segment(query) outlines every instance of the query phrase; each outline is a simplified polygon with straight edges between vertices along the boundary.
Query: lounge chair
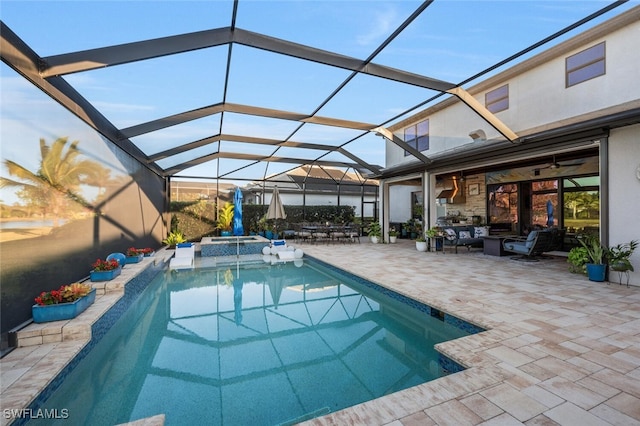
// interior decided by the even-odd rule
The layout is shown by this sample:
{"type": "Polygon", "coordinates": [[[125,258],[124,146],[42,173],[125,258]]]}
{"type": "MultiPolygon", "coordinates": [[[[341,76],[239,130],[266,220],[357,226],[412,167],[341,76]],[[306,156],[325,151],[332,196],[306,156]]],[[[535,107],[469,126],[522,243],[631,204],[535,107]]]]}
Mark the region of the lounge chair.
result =
{"type": "Polygon", "coordinates": [[[544,231],[534,230],[529,233],[527,237],[515,237],[505,238],[503,242],[503,249],[507,252],[515,253],[517,256],[512,257],[513,260],[538,261],[543,252],[549,248],[552,237],[551,233],[544,231]]]}
{"type": "Polygon", "coordinates": [[[195,249],[195,243],[181,243],[176,245],[175,253],[173,257],[170,262],[170,270],[187,269],[191,269],[194,267],[195,249]]]}

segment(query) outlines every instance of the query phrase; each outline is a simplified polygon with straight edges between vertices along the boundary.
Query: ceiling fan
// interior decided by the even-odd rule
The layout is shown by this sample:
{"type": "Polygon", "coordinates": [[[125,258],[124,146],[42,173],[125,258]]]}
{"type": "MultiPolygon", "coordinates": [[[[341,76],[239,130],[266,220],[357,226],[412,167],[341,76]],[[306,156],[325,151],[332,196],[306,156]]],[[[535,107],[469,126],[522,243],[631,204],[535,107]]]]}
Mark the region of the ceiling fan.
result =
{"type": "Polygon", "coordinates": [[[533,169],[536,176],[539,175],[541,170],[548,169],[555,170],[564,167],[572,165],[579,165],[584,163],[584,159],[574,160],[569,160],[562,162],[555,161],[557,156],[553,155],[552,162],[546,164],[545,166],[537,167],[533,169]]]}
{"type": "Polygon", "coordinates": [[[538,168],[541,169],[557,169],[561,167],[561,165],[560,163],[556,161],[556,158],[554,154],[552,162],[543,167],[538,168]]]}

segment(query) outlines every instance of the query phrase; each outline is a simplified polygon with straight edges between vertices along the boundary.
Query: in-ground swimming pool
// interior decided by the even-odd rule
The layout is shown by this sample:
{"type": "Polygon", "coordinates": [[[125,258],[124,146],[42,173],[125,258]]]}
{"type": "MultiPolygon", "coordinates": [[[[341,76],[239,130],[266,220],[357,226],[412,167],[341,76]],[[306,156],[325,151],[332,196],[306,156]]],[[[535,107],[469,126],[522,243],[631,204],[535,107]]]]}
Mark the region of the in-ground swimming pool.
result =
{"type": "Polygon", "coordinates": [[[139,298],[65,380],[40,409],[69,409],[64,424],[111,425],[165,413],[166,424],[251,425],[289,424],[338,410],[434,379],[461,368],[434,351],[434,344],[482,330],[474,326],[356,277],[337,273],[335,268],[306,258],[301,268],[292,264],[235,264],[214,269],[162,273],[153,280],[139,298]]]}

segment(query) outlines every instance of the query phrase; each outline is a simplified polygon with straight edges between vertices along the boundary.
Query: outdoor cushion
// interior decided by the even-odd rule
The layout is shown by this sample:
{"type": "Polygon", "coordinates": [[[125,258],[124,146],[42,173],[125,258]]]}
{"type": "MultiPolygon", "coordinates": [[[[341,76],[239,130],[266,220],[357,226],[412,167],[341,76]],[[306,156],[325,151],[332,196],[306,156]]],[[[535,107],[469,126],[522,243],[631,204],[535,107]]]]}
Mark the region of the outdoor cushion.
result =
{"type": "Polygon", "coordinates": [[[475,238],[483,237],[488,235],[488,231],[487,233],[488,228],[480,226],[478,227],[474,227],[474,234],[475,238]]]}
{"type": "Polygon", "coordinates": [[[459,239],[469,239],[471,238],[471,234],[470,231],[459,231],[459,239]]]}
{"type": "Polygon", "coordinates": [[[530,232],[527,238],[525,245],[528,248],[526,249],[531,248],[534,243],[536,236],[539,231],[535,230],[530,232]]]}
{"type": "Polygon", "coordinates": [[[449,240],[456,240],[457,238],[457,236],[455,230],[451,228],[445,228],[444,230],[446,234],[445,237],[446,238],[449,240]]]}

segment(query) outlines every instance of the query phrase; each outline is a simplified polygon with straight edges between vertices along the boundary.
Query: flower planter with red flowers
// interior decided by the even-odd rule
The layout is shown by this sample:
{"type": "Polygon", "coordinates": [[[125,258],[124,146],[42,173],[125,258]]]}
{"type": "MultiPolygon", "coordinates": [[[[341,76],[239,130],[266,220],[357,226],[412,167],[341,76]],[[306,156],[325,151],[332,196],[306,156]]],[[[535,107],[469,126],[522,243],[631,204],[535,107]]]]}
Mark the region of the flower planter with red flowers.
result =
{"type": "Polygon", "coordinates": [[[143,249],[138,249],[138,252],[141,252],[144,256],[145,257],[150,257],[154,255],[155,253],[155,251],[153,249],[149,248],[141,248],[143,249]]]}
{"type": "Polygon", "coordinates": [[[113,279],[121,274],[122,267],[116,259],[110,260],[103,260],[99,259],[92,265],[94,269],[90,273],[90,277],[92,282],[103,281],[108,281],[113,279]]]}
{"type": "Polygon", "coordinates": [[[76,283],[67,286],[63,286],[58,290],[54,290],[47,292],[42,292],[40,296],[35,298],[36,304],[32,306],[32,315],[34,322],[39,323],[66,320],[74,318],[84,311],[95,301],[96,291],[89,285],[76,283]]]}

